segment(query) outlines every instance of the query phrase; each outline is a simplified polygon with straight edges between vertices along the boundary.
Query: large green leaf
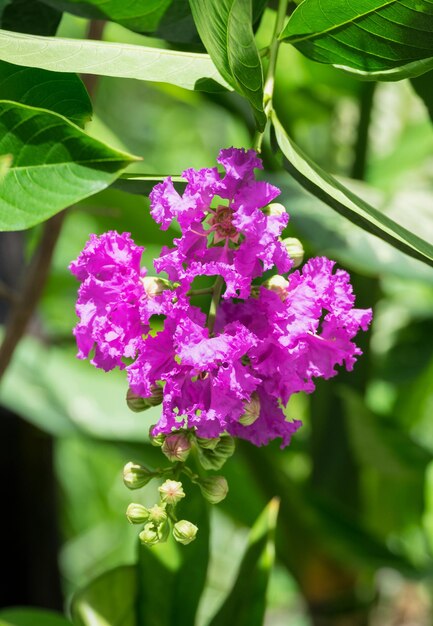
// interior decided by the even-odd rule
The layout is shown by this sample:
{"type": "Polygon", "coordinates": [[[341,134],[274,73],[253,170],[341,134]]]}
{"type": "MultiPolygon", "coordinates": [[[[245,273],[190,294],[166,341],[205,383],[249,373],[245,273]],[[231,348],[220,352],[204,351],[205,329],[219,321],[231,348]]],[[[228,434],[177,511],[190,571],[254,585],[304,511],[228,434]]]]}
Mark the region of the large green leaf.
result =
{"type": "Polygon", "coordinates": [[[347,66],[336,65],[337,68],[343,70],[345,73],[363,81],[372,81],[393,82],[402,80],[408,78],[418,77],[433,69],[433,57],[406,64],[392,69],[376,71],[367,71],[351,68],[347,66]]]}
{"type": "Polygon", "coordinates": [[[18,102],[22,104],[39,107],[61,114],[82,127],[92,117],[92,105],[84,85],[76,74],[56,73],[38,69],[19,66],[0,60],[0,99],[18,102]]]}
{"type": "Polygon", "coordinates": [[[74,626],[136,626],[135,607],[137,584],[137,576],[135,566],[124,566],[106,572],[92,582],[85,588],[76,594],[71,605],[71,610],[74,626]]]}
{"type": "Polygon", "coordinates": [[[305,188],[332,208],[365,230],[379,237],[405,253],[428,264],[433,266],[433,246],[424,240],[404,228],[357,196],[316,164],[289,138],[274,112],[271,113],[277,143],[284,156],[284,166],[293,177],[305,188]]]}
{"type": "Polygon", "coordinates": [[[18,230],[27,228],[43,221],[66,207],[107,187],[134,158],[127,154],[119,152],[91,138],[65,118],[55,113],[7,101],[0,101],[0,154],[12,154],[12,164],[2,181],[0,189],[0,230],[18,230]]]}
{"type": "Polygon", "coordinates": [[[279,500],[274,497],[269,503],[252,528],[250,533],[248,545],[241,562],[237,577],[232,589],[222,606],[211,621],[209,626],[226,626],[231,623],[240,626],[262,626],[266,607],[266,595],[269,578],[274,563],[275,549],[274,545],[275,537],[275,531],[279,506],[279,500]]]}
{"type": "Polygon", "coordinates": [[[263,76],[261,60],[255,43],[252,25],[253,16],[251,0],[190,0],[193,16],[200,36],[208,52],[222,76],[242,95],[248,99],[252,105],[259,124],[262,128],[266,120],[263,111],[263,76]]]}
{"type": "Polygon", "coordinates": [[[0,611],[0,626],[71,626],[71,622],[59,614],[35,608],[11,608],[0,611]]]}
{"type": "Polygon", "coordinates": [[[408,63],[433,57],[433,6],[431,0],[360,0],[350,2],[341,2],[341,0],[304,0],[292,15],[281,35],[282,39],[294,45],[304,54],[315,61],[342,65],[366,71],[377,71],[391,69],[408,63]]]}
{"type": "Polygon", "coordinates": [[[67,11],[85,17],[95,19],[103,19],[116,22],[135,31],[142,32],[153,32],[157,27],[162,17],[173,0],[147,0],[135,2],[125,2],[125,0],[42,0],[48,5],[62,11],[67,11]]]}
{"type": "Polygon", "coordinates": [[[187,89],[195,89],[214,90],[228,87],[217,71],[209,56],[204,54],[176,51],[130,44],[110,43],[96,41],[32,36],[0,30],[0,59],[16,64],[59,72],[69,72],[129,78],[148,81],[171,83],[187,89]]]}
{"type": "Polygon", "coordinates": [[[50,7],[38,0],[3,0],[0,4],[0,27],[11,31],[15,31],[39,35],[54,35],[60,22],[62,14],[57,9],[50,7]]]}

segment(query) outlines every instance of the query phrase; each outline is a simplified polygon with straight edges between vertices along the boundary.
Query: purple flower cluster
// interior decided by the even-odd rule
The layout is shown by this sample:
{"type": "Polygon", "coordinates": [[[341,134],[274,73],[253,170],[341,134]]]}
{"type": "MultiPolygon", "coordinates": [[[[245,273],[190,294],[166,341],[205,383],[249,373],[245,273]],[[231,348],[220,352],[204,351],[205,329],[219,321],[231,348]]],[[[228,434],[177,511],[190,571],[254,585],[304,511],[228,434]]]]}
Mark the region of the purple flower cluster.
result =
{"type": "MultiPolygon", "coordinates": [[[[214,438],[225,432],[261,445],[279,436],[286,446],[301,422],[286,420],[283,409],[294,392],[314,390],[314,378],[335,376],[337,364],[351,370],[360,350],[352,341],[360,328],[366,330],[371,320],[371,310],[356,309],[348,274],[341,270],[334,271],[334,263],[326,258],[311,259],[301,270],[289,272],[293,263],[280,237],[289,215],[262,211],[280,193],[276,187],[255,179],[254,169],[263,167],[255,152],[232,148],[221,152],[218,160],[225,170],[224,176],[217,169],[187,170],[182,174],[187,182],[184,194],[178,194],[169,177],[151,192],[151,214],[164,230],[176,219],[183,231],[171,249],[164,248],[154,263],[156,271],[167,273],[170,283],[148,277],[139,265],[142,249],[134,244],[128,233],[109,232],[99,237],[92,235],[84,250],[71,266],[71,271],[81,282],[76,310],[80,320],[75,329],[80,358],[86,358],[93,352],[92,364],[107,371],[115,367],[126,368],[131,391],[144,398],[149,398],[162,389],[162,415],[152,433],[167,433],[187,427],[203,438],[214,438]],[[208,316],[192,303],[195,277],[216,275],[216,284],[224,282],[223,300],[215,312],[208,316]],[[256,287],[251,282],[273,267],[288,277],[256,287]],[[155,334],[149,332],[152,315],[164,316],[164,328],[155,334]]],[[[214,301],[218,299],[218,290],[215,286],[214,301]]]]}

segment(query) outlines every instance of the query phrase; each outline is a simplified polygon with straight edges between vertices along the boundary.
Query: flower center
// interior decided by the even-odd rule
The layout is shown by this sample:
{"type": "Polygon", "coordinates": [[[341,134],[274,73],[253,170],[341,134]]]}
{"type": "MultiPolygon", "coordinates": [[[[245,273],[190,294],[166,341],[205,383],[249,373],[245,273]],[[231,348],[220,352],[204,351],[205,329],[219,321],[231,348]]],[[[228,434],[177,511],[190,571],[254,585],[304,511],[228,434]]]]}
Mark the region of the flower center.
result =
{"type": "Polygon", "coordinates": [[[232,222],[233,215],[233,211],[230,207],[219,205],[213,213],[209,221],[211,228],[214,232],[214,242],[217,243],[220,241],[227,239],[237,242],[239,238],[239,233],[232,222]]]}

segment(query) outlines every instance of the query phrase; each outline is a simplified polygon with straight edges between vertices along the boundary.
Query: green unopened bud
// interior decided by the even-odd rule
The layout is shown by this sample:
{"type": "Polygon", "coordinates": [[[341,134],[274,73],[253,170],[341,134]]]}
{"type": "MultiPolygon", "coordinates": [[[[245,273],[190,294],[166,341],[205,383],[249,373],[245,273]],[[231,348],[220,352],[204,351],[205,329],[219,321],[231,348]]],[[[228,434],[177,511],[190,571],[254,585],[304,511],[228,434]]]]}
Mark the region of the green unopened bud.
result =
{"type": "Polygon", "coordinates": [[[228,484],[226,480],[223,476],[210,476],[205,478],[200,479],[198,482],[201,492],[203,496],[208,502],[212,504],[216,504],[224,500],[228,492],[228,484]]]}
{"type": "Polygon", "coordinates": [[[189,436],[184,433],[174,433],[166,436],[161,449],[165,456],[172,462],[184,462],[189,455],[191,448],[191,444],[189,436]]]}
{"type": "Polygon", "coordinates": [[[147,523],[144,527],[143,531],[139,534],[139,538],[142,543],[146,545],[150,546],[154,545],[160,541],[160,535],[157,529],[153,523],[147,523]]]}
{"type": "Polygon", "coordinates": [[[149,483],[155,474],[149,470],[145,467],[136,463],[130,462],[125,465],[123,472],[123,476],[124,484],[130,489],[137,489],[142,487],[149,483]]]}
{"type": "Polygon", "coordinates": [[[227,460],[229,458],[233,455],[235,448],[235,443],[233,438],[227,435],[222,435],[214,449],[205,449],[198,447],[198,455],[199,461],[203,468],[207,470],[217,470],[221,468],[227,460]]]}
{"type": "Polygon", "coordinates": [[[262,284],[267,289],[276,293],[280,299],[284,302],[287,298],[288,294],[287,289],[290,283],[282,276],[278,275],[274,275],[262,284]]]}
{"type": "Polygon", "coordinates": [[[243,426],[248,426],[254,423],[258,418],[260,414],[260,400],[258,394],[255,392],[253,392],[250,400],[244,404],[244,412],[239,421],[243,426]]]}
{"type": "Polygon", "coordinates": [[[165,440],[166,436],[166,435],[162,433],[156,434],[158,435],[153,435],[152,432],[156,425],[152,425],[149,430],[149,437],[151,445],[158,447],[162,446],[165,440]]]}
{"type": "Polygon", "coordinates": [[[162,501],[167,503],[167,504],[175,506],[185,495],[182,484],[181,482],[168,479],[158,489],[160,493],[162,501]]]}
{"type": "Polygon", "coordinates": [[[265,215],[272,216],[280,216],[286,213],[286,209],[282,204],[278,203],[270,203],[264,210],[265,215]]]}
{"type": "Polygon", "coordinates": [[[173,530],[173,535],[175,540],[183,545],[187,545],[193,541],[196,537],[198,527],[186,520],[181,520],[174,525],[173,530]]]}
{"type": "Polygon", "coordinates": [[[207,438],[196,437],[196,441],[197,443],[201,448],[213,450],[218,444],[220,440],[220,437],[207,439],[207,438]]]}
{"type": "Polygon", "coordinates": [[[293,262],[292,268],[298,267],[302,264],[304,256],[304,251],[303,246],[299,239],[290,237],[282,240],[283,245],[284,245],[289,255],[293,262]]]}
{"type": "Polygon", "coordinates": [[[149,521],[153,522],[155,525],[159,525],[167,520],[167,514],[165,510],[165,506],[161,506],[156,504],[148,509],[148,515],[149,521]]]}
{"type": "Polygon", "coordinates": [[[163,402],[163,390],[161,386],[157,385],[153,385],[151,388],[151,396],[147,397],[142,397],[136,394],[130,389],[127,390],[126,400],[128,407],[131,410],[135,412],[140,412],[159,405],[163,402]]]}
{"type": "Polygon", "coordinates": [[[140,279],[146,293],[149,298],[152,298],[161,295],[165,290],[173,288],[173,284],[169,281],[165,279],[158,277],[153,277],[147,276],[140,279]]]}
{"type": "Polygon", "coordinates": [[[128,520],[131,524],[143,524],[148,520],[149,516],[149,511],[143,505],[135,503],[131,503],[128,507],[126,512],[126,516],[128,520]]]}

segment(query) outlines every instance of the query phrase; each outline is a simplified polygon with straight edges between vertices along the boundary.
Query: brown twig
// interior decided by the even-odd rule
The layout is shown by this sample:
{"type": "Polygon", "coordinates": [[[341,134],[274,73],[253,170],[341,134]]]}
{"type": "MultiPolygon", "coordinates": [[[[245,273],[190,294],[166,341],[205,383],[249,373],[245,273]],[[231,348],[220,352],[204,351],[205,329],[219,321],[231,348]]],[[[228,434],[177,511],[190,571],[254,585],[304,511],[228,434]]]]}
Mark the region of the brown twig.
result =
{"type": "Polygon", "coordinates": [[[54,250],[65,215],[65,210],[48,220],[44,225],[41,239],[27,270],[21,292],[17,297],[16,301],[11,310],[6,328],[3,342],[0,348],[0,381],[11,360],[15,350],[26,329],[41,295],[48,277],[54,250]]]}
{"type": "Polygon", "coordinates": [[[10,302],[16,302],[18,297],[15,291],[11,288],[4,282],[0,280],[0,298],[7,300],[10,302]]]}

